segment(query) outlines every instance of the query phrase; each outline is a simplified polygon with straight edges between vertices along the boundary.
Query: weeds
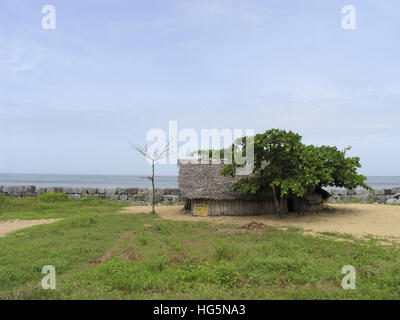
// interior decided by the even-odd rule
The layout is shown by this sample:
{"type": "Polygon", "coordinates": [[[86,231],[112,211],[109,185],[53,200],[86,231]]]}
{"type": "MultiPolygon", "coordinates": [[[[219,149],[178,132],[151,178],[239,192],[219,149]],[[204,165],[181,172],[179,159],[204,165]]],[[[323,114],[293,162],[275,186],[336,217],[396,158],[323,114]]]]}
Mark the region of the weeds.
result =
{"type": "MultiPolygon", "coordinates": [[[[160,221],[158,216],[149,214],[119,215],[109,214],[118,210],[120,206],[103,200],[67,201],[46,202],[36,199],[23,199],[13,200],[1,198],[0,214],[4,216],[45,217],[53,216],[65,218],[55,223],[28,228],[21,234],[14,233],[0,239],[0,296],[4,299],[231,299],[400,299],[400,255],[399,246],[395,244],[380,247],[375,241],[343,242],[303,235],[296,227],[286,231],[273,229],[261,233],[256,230],[244,230],[231,234],[226,233],[223,226],[217,227],[201,222],[160,221]],[[42,267],[48,264],[55,266],[57,277],[57,290],[43,290],[40,286],[42,267]],[[357,290],[343,290],[341,286],[343,265],[354,265],[357,271],[357,290]],[[112,254],[106,259],[98,259],[111,250],[112,254]]],[[[343,238],[348,236],[325,231],[324,236],[343,238]]]]}

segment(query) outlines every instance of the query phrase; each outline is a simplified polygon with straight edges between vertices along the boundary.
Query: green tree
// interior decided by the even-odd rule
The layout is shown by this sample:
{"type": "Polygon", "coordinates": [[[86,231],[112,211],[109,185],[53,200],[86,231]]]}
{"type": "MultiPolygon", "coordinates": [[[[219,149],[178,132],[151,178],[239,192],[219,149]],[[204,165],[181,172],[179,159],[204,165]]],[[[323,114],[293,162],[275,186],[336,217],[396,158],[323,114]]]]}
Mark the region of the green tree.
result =
{"type": "MultiPolygon", "coordinates": [[[[232,188],[254,195],[262,193],[273,196],[278,213],[280,216],[280,200],[291,196],[302,197],[328,186],[344,187],[350,189],[360,186],[366,189],[371,189],[365,183],[366,177],[357,173],[357,169],[361,167],[359,157],[346,157],[346,152],[351,149],[349,147],[341,151],[336,148],[338,147],[306,145],[301,142],[302,137],[298,134],[288,131],[276,129],[270,129],[264,133],[255,135],[254,139],[247,140],[245,136],[231,146],[237,150],[239,144],[245,155],[247,141],[254,143],[254,167],[252,175],[241,178],[232,188]]],[[[233,156],[232,164],[226,164],[221,173],[226,176],[234,176],[237,168],[243,165],[236,164],[233,156]]],[[[228,150],[221,150],[221,157],[228,150]]],[[[199,155],[207,154],[200,150],[199,155]]]]}

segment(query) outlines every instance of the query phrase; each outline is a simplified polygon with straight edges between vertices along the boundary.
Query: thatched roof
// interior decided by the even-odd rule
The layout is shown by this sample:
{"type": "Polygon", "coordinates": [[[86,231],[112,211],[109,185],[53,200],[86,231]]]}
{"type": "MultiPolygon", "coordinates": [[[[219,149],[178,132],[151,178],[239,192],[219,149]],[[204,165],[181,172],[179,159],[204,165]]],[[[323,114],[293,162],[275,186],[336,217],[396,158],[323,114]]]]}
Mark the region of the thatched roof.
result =
{"type": "Polygon", "coordinates": [[[178,161],[179,169],[179,185],[182,196],[191,199],[203,199],[224,200],[247,199],[251,198],[239,191],[232,191],[232,185],[244,176],[233,177],[235,178],[220,175],[223,167],[224,167],[224,161],[215,159],[208,160],[188,159],[178,161]]]}
{"type": "MultiPolygon", "coordinates": [[[[259,193],[257,196],[253,196],[237,191],[232,191],[232,185],[245,176],[228,177],[220,175],[224,165],[225,160],[209,159],[211,160],[197,159],[184,159],[178,161],[179,169],[179,186],[181,191],[181,195],[185,198],[192,199],[221,200],[237,200],[241,199],[246,200],[264,200],[272,197],[266,192],[259,193]]],[[[329,193],[319,187],[314,193],[321,194],[323,199],[329,198],[329,193]]]]}

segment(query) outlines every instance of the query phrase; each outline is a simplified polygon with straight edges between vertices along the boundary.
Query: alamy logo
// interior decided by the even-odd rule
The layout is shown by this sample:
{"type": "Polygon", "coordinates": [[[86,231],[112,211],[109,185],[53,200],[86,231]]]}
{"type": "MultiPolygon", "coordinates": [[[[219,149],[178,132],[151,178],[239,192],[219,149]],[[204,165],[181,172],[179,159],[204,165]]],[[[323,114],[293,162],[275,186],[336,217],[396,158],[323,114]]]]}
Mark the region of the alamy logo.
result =
{"type": "Polygon", "coordinates": [[[356,274],[354,266],[348,265],[347,265],[342,268],[342,273],[347,274],[342,280],[342,288],[345,289],[356,289],[356,274]]]}
{"type": "Polygon", "coordinates": [[[42,14],[44,15],[42,18],[42,28],[45,30],[55,30],[56,28],[56,10],[54,6],[50,5],[46,5],[42,7],[42,14]]]}
{"type": "MultiPolygon", "coordinates": [[[[146,135],[146,141],[153,143],[148,147],[148,152],[156,154],[158,150],[162,150],[165,145],[169,144],[173,150],[170,150],[168,158],[168,164],[177,164],[177,160],[187,158],[194,152],[200,150],[207,151],[202,155],[202,159],[206,161],[211,158],[219,158],[218,151],[224,148],[224,160],[227,164],[232,163],[234,158],[235,163],[243,166],[236,170],[236,175],[248,175],[252,173],[254,165],[254,142],[253,144],[254,133],[254,129],[246,129],[245,132],[241,129],[200,129],[200,138],[196,131],[188,128],[178,131],[178,122],[174,120],[169,122],[169,130],[168,135],[164,130],[157,128],[149,130],[146,135]],[[245,135],[246,146],[244,151],[242,144],[238,142],[245,135]],[[208,150],[214,150],[212,157],[209,157],[208,150]],[[234,148],[231,148],[233,144],[234,148]]],[[[167,164],[167,157],[158,160],[157,164],[167,164]]]]}
{"type": "Polygon", "coordinates": [[[345,15],[342,20],[342,28],[346,30],[355,30],[356,28],[356,10],[354,6],[352,5],[347,5],[342,8],[342,13],[345,14],[345,15]]]}
{"type": "Polygon", "coordinates": [[[54,266],[50,265],[47,265],[42,268],[42,274],[48,274],[44,277],[43,278],[41,284],[42,284],[42,288],[47,290],[48,289],[52,289],[52,290],[56,289],[56,272],[54,266]]]}

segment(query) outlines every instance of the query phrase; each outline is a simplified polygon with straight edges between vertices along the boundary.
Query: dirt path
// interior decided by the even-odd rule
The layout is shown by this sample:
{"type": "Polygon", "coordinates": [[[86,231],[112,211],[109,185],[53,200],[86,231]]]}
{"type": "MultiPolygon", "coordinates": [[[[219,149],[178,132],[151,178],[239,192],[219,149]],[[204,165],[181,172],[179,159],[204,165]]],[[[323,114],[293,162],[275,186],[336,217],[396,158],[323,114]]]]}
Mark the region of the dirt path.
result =
{"type": "Polygon", "coordinates": [[[48,219],[26,220],[22,220],[17,219],[13,220],[10,220],[2,222],[0,222],[0,237],[2,237],[16,230],[17,230],[42,224],[47,224],[55,222],[60,220],[62,219],[48,219]]]}
{"type": "MultiPolygon", "coordinates": [[[[261,222],[267,225],[276,226],[292,226],[299,227],[314,232],[331,232],[352,234],[356,236],[361,236],[372,235],[380,237],[389,237],[400,238],[400,206],[381,205],[373,204],[330,204],[329,206],[336,210],[316,214],[301,216],[296,216],[292,215],[281,218],[274,216],[259,216],[237,217],[226,216],[218,217],[197,217],[185,214],[179,211],[183,207],[177,206],[157,206],[156,210],[160,217],[164,219],[184,221],[206,221],[216,223],[238,224],[241,225],[251,222],[261,222]]],[[[122,212],[130,214],[149,212],[152,208],[145,206],[134,206],[125,208],[122,212]]]]}

